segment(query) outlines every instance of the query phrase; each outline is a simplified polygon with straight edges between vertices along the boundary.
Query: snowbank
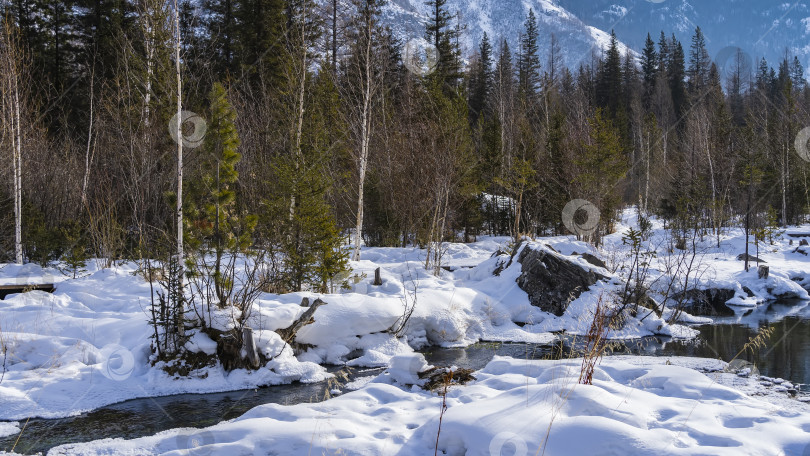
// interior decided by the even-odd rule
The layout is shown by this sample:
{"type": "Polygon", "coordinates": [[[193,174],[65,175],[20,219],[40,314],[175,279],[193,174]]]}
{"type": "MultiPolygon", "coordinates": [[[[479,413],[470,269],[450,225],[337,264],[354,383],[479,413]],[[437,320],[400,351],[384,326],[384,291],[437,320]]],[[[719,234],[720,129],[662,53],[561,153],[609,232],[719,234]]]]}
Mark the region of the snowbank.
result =
{"type": "MultiPolygon", "coordinates": [[[[530,361],[497,357],[476,375],[479,380],[467,386],[452,387],[447,396],[448,407],[442,419],[438,447],[441,454],[474,456],[539,454],[558,455],[580,454],[623,455],[681,454],[748,455],[805,454],[810,444],[810,407],[797,401],[786,403],[753,398],[726,384],[739,377],[721,372],[702,374],[693,368],[716,371],[724,367],[722,362],[691,358],[671,358],[616,357],[604,359],[594,375],[594,385],[577,385],[581,360],[555,361],[530,361]]],[[[53,448],[50,455],[141,454],[185,454],[185,449],[212,455],[255,454],[319,454],[424,456],[435,449],[442,400],[436,394],[396,386],[391,375],[383,374],[361,389],[323,403],[286,406],[272,404],[256,407],[241,417],[205,429],[177,429],[134,440],[110,439],[53,448]]]]}
{"type": "MultiPolygon", "coordinates": [[[[0,302],[0,330],[9,349],[5,375],[0,386],[0,420],[17,420],[35,416],[52,418],[66,416],[132,398],[192,392],[214,392],[301,381],[316,382],[330,377],[320,363],[374,367],[390,365],[392,358],[429,345],[456,347],[483,341],[549,343],[556,339],[552,333],[587,334],[597,302],[619,294],[629,248],[621,242],[622,233],[633,223],[634,214],[626,210],[619,232],[606,237],[604,248],[598,250],[569,236],[546,238],[524,244],[522,248],[538,249],[609,278],[580,294],[559,317],[531,305],[527,294],[516,284],[522,265],[505,254],[492,254],[510,250],[508,238],[485,238],[473,244],[447,244],[442,264],[452,269],[434,277],[423,268],[425,251],[415,248],[364,248],[361,261],[353,262],[352,288],[323,296],[311,293],[261,294],[249,321],[257,340],[257,347],[270,361],[257,371],[237,370],[227,374],[218,364],[199,369],[186,378],[171,377],[158,366],[150,367],[149,284],[135,273],[137,265],[130,263],[103,270],[92,262],[87,276],[72,280],[55,269],[43,269],[33,265],[7,265],[0,269],[0,284],[45,282],[57,284],[55,294],[36,291],[10,296],[0,302]],[[304,310],[299,304],[303,298],[320,298],[328,303],[317,310],[314,323],[299,330],[297,341],[311,347],[304,353],[294,353],[273,331],[291,325],[304,310]],[[413,315],[397,337],[389,333],[409,306],[413,306],[413,315]],[[605,258],[608,268],[601,268],[584,260],[582,253],[605,258]],[[382,286],[371,284],[375,268],[381,268],[382,286]]],[[[707,238],[701,246],[699,287],[727,287],[736,291],[729,305],[754,306],[781,296],[810,297],[800,284],[810,284],[810,255],[782,238],[758,253],[771,266],[769,279],[760,280],[754,271],[745,273],[736,257],[744,248],[739,231],[730,231],[721,238],[721,248],[712,247],[714,240],[707,238]]],[[[668,309],[661,318],[644,312],[628,317],[623,328],[611,331],[610,338],[632,339],[655,334],[685,339],[697,335],[693,328],[665,323],[673,312],[668,309]]],[[[653,219],[652,245],[658,246],[650,277],[663,276],[668,255],[661,223],[653,219]]],[[[186,347],[209,355],[215,352],[215,343],[203,334],[195,334],[186,347]]],[[[706,323],[712,320],[681,314],[683,324],[706,323]]],[[[796,229],[810,232],[810,226],[796,229]]]]}
{"type": "MultiPolygon", "coordinates": [[[[761,259],[765,263],[749,262],[750,270],[744,272],[744,262],[737,258],[745,253],[746,240],[743,228],[731,227],[725,229],[718,238],[710,233],[698,240],[688,288],[702,290],[733,290],[733,297],[725,303],[737,307],[755,307],[768,302],[787,299],[810,300],[810,295],[804,287],[810,287],[810,247],[798,245],[802,237],[789,237],[810,232],[810,225],[790,227],[770,240],[761,243],[757,252],[753,237],[749,236],[749,255],[761,259]],[[757,272],[758,264],[769,266],[770,272],[768,279],[759,279],[757,272]]],[[[650,221],[652,228],[646,245],[656,251],[650,266],[649,282],[656,282],[653,288],[661,291],[666,288],[668,271],[673,271],[679,255],[684,255],[683,251],[670,248],[672,240],[662,221],[652,216],[650,221]]],[[[616,232],[604,238],[603,256],[613,259],[620,275],[627,274],[622,269],[622,262],[626,263],[629,250],[622,240],[629,228],[638,229],[636,209],[625,209],[622,214],[616,232]]],[[[737,309],[743,313],[746,309],[737,309]]]]}

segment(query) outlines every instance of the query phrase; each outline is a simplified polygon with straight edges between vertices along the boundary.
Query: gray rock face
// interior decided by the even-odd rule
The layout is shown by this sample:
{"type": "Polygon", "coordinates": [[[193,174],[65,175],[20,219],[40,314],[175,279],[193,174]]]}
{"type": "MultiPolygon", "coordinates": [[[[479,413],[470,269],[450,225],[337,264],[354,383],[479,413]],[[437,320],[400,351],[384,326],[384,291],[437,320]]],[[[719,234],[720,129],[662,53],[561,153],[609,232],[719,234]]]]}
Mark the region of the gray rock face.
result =
{"type": "Polygon", "coordinates": [[[578,265],[544,249],[533,249],[526,247],[521,250],[517,260],[521,265],[521,274],[517,280],[518,286],[528,294],[530,303],[544,311],[560,316],[564,313],[570,302],[579,297],[581,293],[600,280],[606,280],[606,277],[591,270],[586,270],[578,265]]]}
{"type": "Polygon", "coordinates": [[[606,263],[597,257],[591,254],[587,253],[584,253],[580,256],[585,260],[592,265],[607,269],[607,267],[606,263]]]}
{"type": "Polygon", "coordinates": [[[724,303],[735,296],[735,291],[730,289],[713,288],[704,290],[692,289],[677,294],[672,298],[677,301],[683,300],[683,307],[685,311],[693,315],[708,316],[732,316],[736,313],[724,303]]]}
{"type": "MultiPolygon", "coordinates": [[[[747,256],[749,262],[766,263],[765,261],[755,256],[748,254],[747,256]]],[[[745,261],[746,259],[746,254],[744,253],[737,256],[737,260],[740,261],[745,261]]]]}

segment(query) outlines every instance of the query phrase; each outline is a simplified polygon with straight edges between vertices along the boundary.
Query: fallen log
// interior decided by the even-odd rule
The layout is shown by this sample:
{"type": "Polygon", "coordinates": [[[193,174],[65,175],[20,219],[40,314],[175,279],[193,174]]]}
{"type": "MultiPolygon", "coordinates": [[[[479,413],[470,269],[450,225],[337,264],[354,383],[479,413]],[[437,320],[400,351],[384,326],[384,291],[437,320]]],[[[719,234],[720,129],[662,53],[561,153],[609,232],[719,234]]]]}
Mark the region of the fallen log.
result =
{"type": "Polygon", "coordinates": [[[422,388],[430,391],[437,390],[446,386],[457,385],[462,385],[477,379],[472,374],[474,370],[466,368],[456,368],[455,370],[445,367],[433,367],[424,371],[418,373],[418,377],[426,382],[422,386],[422,388]]]}
{"type": "Polygon", "coordinates": [[[297,332],[305,326],[314,322],[313,316],[316,310],[321,306],[326,304],[328,304],[320,299],[316,299],[293,324],[286,328],[276,330],[275,332],[281,336],[282,340],[291,345],[295,338],[297,332]]]}

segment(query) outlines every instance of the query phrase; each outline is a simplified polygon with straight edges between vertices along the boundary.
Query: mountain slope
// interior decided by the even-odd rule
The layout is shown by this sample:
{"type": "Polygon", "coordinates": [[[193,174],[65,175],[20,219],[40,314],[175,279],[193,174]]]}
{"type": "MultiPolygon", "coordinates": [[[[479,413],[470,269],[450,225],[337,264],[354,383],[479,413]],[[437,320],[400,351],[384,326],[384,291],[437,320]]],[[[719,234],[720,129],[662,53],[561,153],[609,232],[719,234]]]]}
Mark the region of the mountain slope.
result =
{"type": "MultiPolygon", "coordinates": [[[[550,36],[553,32],[559,40],[565,64],[572,68],[589,59],[593,50],[599,52],[609,44],[609,34],[596,27],[588,25],[564,8],[549,0],[448,0],[447,5],[452,13],[458,12],[459,23],[465,27],[461,40],[463,55],[468,56],[476,49],[484,33],[488,34],[494,45],[502,38],[508,41],[513,52],[518,50],[517,44],[519,36],[522,31],[529,9],[533,9],[537,17],[540,30],[540,49],[541,59],[545,60],[549,52],[550,36]]],[[[429,16],[429,9],[423,0],[391,0],[384,9],[384,22],[395,30],[396,35],[405,40],[424,37],[424,24],[429,16]]],[[[626,52],[626,47],[621,43],[622,53],[626,52]]]]}
{"type": "Polygon", "coordinates": [[[738,46],[754,60],[765,57],[772,66],[778,66],[778,61],[782,59],[786,50],[798,56],[805,67],[810,66],[810,2],[806,0],[767,1],[757,0],[657,0],[653,1],[645,0],[554,0],[556,4],[565,8],[587,24],[605,30],[615,29],[618,37],[634,49],[641,50],[647,32],[657,41],[662,30],[669,35],[673,33],[681,40],[687,53],[696,26],[700,26],[707,40],[707,46],[711,56],[715,58],[725,46],[738,46]]]}

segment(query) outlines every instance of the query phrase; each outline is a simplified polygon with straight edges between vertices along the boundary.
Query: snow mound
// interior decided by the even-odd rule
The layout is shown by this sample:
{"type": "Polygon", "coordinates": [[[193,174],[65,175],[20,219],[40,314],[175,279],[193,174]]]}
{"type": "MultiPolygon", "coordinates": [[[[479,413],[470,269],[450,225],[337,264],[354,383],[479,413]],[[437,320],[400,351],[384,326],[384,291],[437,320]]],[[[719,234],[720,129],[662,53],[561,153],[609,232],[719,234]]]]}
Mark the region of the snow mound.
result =
{"type": "Polygon", "coordinates": [[[388,371],[391,378],[394,382],[404,386],[411,385],[419,385],[425,382],[417,375],[430,367],[421,353],[417,353],[412,355],[402,355],[394,356],[391,360],[390,367],[388,371]]]}
{"type": "MultiPolygon", "coordinates": [[[[450,388],[437,445],[441,454],[480,456],[496,454],[588,454],[613,455],[689,454],[736,455],[802,454],[809,443],[810,407],[796,401],[796,408],[788,410],[723,385],[724,376],[737,376],[720,372],[704,374],[693,368],[718,369],[718,361],[687,358],[660,359],[637,357],[605,358],[595,372],[593,385],[578,385],[581,360],[553,361],[530,361],[497,357],[475,375],[479,380],[467,386],[450,388]]],[[[348,393],[324,403],[289,406],[270,404],[257,407],[239,418],[204,429],[178,429],[135,440],[111,439],[57,447],[49,453],[55,455],[146,454],[181,454],[190,449],[212,455],[253,454],[339,454],[351,455],[394,454],[402,456],[422,456],[434,452],[442,402],[437,395],[417,389],[404,389],[391,383],[392,378],[383,375],[359,390],[348,393]]],[[[395,364],[405,363],[408,372],[413,358],[395,358],[395,364]]]]}

